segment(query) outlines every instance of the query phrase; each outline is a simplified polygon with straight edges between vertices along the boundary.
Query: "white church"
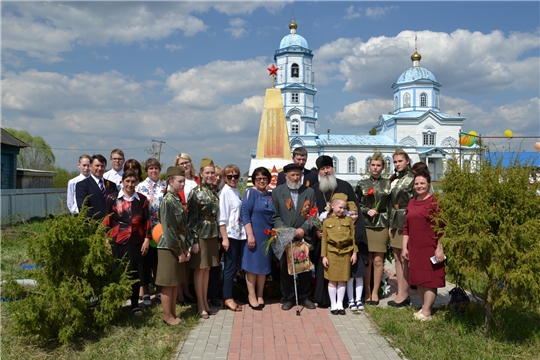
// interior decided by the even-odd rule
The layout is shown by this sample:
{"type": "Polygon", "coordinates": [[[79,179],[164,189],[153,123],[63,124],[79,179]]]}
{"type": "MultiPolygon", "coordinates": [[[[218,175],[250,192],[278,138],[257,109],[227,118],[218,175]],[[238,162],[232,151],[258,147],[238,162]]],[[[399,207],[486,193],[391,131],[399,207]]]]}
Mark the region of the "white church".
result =
{"type": "MultiPolygon", "coordinates": [[[[401,147],[409,154],[412,163],[422,161],[428,164],[434,181],[443,176],[446,160],[455,157],[460,150],[458,135],[466,117],[440,113],[440,89],[441,85],[430,71],[420,66],[421,56],[416,50],[411,57],[412,67],[403,72],[392,86],[393,96],[393,113],[380,115],[375,127],[376,135],[354,135],[316,134],[316,125],[318,115],[315,104],[315,97],[317,90],[314,85],[313,53],[304,37],[297,33],[297,25],[293,19],[289,25],[290,33],[282,39],[279,48],[275,51],[274,60],[279,69],[274,88],[281,89],[291,149],[302,146],[308,150],[308,160],[307,167],[313,167],[318,156],[327,155],[333,157],[336,174],[341,179],[354,183],[366,174],[370,157],[376,149],[384,154],[388,169],[393,172],[392,154],[397,147],[401,147]]],[[[466,153],[471,154],[471,149],[460,149],[466,153]]]]}

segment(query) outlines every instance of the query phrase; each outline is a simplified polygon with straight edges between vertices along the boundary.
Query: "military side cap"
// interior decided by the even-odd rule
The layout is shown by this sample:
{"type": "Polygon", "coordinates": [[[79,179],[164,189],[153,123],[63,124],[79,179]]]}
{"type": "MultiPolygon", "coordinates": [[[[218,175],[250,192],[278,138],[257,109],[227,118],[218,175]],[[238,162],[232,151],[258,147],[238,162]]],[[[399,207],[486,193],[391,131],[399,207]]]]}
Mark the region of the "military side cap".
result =
{"type": "Polygon", "coordinates": [[[183,167],[179,166],[171,166],[167,168],[166,175],[167,177],[172,176],[185,176],[185,171],[183,167]]]}
{"type": "Polygon", "coordinates": [[[202,169],[207,166],[214,167],[215,167],[213,160],[209,158],[204,158],[201,160],[200,169],[202,169]]]}
{"type": "Polygon", "coordinates": [[[348,198],[348,196],[346,194],[342,193],[335,193],[332,197],[332,201],[337,200],[342,200],[346,202],[348,198]]]}
{"type": "Polygon", "coordinates": [[[349,211],[358,211],[358,207],[357,207],[355,202],[353,201],[348,201],[347,203],[349,211]]]}
{"type": "Polygon", "coordinates": [[[285,166],[284,165],[283,171],[286,173],[291,170],[303,170],[303,166],[298,164],[292,163],[289,164],[285,166]]]}

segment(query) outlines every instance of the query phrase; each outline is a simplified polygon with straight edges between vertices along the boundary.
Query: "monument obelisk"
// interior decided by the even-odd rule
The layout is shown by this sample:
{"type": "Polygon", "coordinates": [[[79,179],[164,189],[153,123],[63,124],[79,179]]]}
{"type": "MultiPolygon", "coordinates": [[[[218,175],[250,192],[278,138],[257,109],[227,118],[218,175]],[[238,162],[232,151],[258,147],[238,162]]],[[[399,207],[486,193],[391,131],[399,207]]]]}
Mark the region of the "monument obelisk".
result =
{"type": "MultiPolygon", "coordinates": [[[[272,78],[272,88],[267,88],[264,100],[264,105],[259,132],[256,156],[251,159],[249,175],[258,167],[266,167],[272,174],[272,181],[268,188],[274,188],[277,177],[277,172],[282,170],[283,166],[291,162],[291,153],[287,126],[285,118],[284,109],[281,90],[274,88],[275,77],[278,69],[273,65],[268,69],[272,78]],[[274,173],[276,177],[274,180],[274,173]]],[[[249,180],[248,185],[253,184],[249,180]]]]}

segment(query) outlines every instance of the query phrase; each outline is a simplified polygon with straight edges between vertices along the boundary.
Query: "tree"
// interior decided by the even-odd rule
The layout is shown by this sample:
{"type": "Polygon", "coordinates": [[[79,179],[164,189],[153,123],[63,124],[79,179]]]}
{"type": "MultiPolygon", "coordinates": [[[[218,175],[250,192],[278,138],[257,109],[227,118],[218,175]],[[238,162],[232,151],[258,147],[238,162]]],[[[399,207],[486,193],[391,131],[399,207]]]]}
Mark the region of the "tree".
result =
{"type": "Polygon", "coordinates": [[[55,162],[55,156],[49,144],[40,136],[32,136],[27,130],[18,130],[9,128],[5,128],[9,133],[31,146],[29,147],[21,149],[17,159],[17,167],[26,169],[45,170],[51,170],[55,162]]]}
{"type": "Polygon", "coordinates": [[[441,240],[450,262],[447,270],[460,284],[479,283],[485,285],[482,296],[484,301],[484,330],[487,335],[495,313],[505,308],[517,306],[537,310],[540,303],[540,284],[537,277],[540,272],[540,243],[537,238],[540,233],[540,197],[535,196],[540,184],[529,185],[530,167],[521,165],[515,157],[512,166],[506,168],[501,165],[501,158],[496,165],[486,161],[461,167],[457,161],[450,161],[442,185],[443,194],[440,199],[439,204],[442,210],[439,218],[445,226],[443,230],[441,240]]]}
{"type": "Polygon", "coordinates": [[[56,176],[53,179],[53,187],[56,188],[67,188],[67,183],[68,185],[69,180],[75,177],[80,174],[80,171],[75,170],[70,172],[67,170],[63,168],[59,167],[54,167],[52,170],[56,172],[56,176]]]}
{"type": "Polygon", "coordinates": [[[375,135],[377,134],[376,129],[376,127],[371,127],[373,128],[369,131],[369,135],[375,135]]]}

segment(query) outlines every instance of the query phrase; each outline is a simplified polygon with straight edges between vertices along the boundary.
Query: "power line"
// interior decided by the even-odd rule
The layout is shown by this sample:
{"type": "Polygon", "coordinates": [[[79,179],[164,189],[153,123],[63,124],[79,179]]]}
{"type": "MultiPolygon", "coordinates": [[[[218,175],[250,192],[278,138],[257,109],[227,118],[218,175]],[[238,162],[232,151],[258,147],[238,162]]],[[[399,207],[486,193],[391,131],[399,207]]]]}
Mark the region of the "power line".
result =
{"type": "MultiPolygon", "coordinates": [[[[81,149],[63,148],[55,148],[51,147],[52,150],[74,151],[88,151],[92,152],[97,151],[110,151],[111,149],[112,148],[102,149],[81,149]]],[[[135,150],[146,149],[143,147],[140,147],[136,148],[121,148],[124,150],[135,150]]]]}

